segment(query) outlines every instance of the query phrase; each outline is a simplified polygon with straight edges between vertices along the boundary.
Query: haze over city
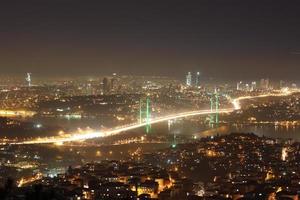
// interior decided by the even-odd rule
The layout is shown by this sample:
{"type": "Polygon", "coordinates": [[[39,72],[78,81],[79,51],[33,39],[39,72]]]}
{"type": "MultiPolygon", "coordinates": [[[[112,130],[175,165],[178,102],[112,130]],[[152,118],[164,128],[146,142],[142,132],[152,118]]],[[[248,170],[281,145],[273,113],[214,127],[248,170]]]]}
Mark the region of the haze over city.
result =
{"type": "Polygon", "coordinates": [[[285,78],[294,79],[298,78],[300,58],[299,54],[300,48],[299,36],[300,30],[299,2],[292,0],[288,2],[263,0],[245,1],[220,1],[210,0],[185,2],[181,1],[109,1],[103,2],[90,0],[87,4],[77,0],[51,1],[42,2],[29,0],[21,2],[13,1],[2,2],[0,10],[1,23],[0,42],[0,60],[1,72],[10,74],[30,72],[40,75],[77,75],[110,74],[114,72],[131,75],[172,75],[179,78],[186,71],[200,71],[210,77],[216,77],[220,79],[261,78],[265,76],[278,79],[285,78]]]}

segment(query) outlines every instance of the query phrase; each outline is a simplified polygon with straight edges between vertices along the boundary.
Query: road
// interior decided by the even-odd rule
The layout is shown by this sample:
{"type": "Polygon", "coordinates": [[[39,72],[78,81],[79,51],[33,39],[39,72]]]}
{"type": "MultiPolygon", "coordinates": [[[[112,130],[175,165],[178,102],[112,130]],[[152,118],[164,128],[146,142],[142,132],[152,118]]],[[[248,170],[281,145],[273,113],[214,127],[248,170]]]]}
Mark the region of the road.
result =
{"type": "Polygon", "coordinates": [[[32,111],[19,110],[15,111],[11,110],[0,110],[0,116],[3,117],[31,117],[35,115],[36,113],[32,111]]]}

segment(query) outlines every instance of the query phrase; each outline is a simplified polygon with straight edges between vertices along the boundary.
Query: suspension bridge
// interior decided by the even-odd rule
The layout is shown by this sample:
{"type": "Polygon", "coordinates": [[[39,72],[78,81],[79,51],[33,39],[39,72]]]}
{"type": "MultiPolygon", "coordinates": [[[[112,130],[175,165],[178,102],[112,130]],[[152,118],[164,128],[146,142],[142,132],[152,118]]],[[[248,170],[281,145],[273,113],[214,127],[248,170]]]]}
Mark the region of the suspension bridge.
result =
{"type": "Polygon", "coordinates": [[[66,136],[48,137],[14,143],[15,144],[49,144],[53,143],[58,144],[62,144],[66,142],[82,141],[90,139],[112,136],[131,130],[143,127],[146,127],[146,132],[149,133],[152,125],[153,124],[175,119],[195,116],[204,115],[210,115],[210,123],[219,123],[219,114],[226,113],[230,113],[241,108],[240,101],[244,100],[264,97],[275,96],[286,96],[290,95],[295,92],[285,91],[280,93],[276,93],[264,94],[256,96],[244,96],[233,99],[230,99],[232,106],[231,108],[220,109],[219,104],[219,94],[215,92],[211,98],[211,105],[210,109],[206,110],[200,110],[185,112],[178,113],[165,116],[161,117],[151,118],[151,109],[150,100],[148,96],[140,101],[140,107],[139,118],[138,122],[117,127],[102,131],[91,131],[86,133],[78,134],[69,134],[66,136]]]}

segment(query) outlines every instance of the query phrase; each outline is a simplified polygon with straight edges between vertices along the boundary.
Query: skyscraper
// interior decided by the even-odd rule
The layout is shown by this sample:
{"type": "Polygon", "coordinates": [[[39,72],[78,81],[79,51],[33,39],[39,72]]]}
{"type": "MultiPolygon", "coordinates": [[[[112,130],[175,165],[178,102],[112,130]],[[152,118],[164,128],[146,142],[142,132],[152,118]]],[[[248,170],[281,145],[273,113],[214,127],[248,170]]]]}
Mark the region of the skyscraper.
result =
{"type": "Polygon", "coordinates": [[[25,79],[27,82],[28,83],[28,87],[31,87],[31,73],[27,73],[27,75],[25,79]]]}
{"type": "Polygon", "coordinates": [[[242,81],[241,81],[237,83],[237,87],[236,90],[241,90],[242,88],[242,81]]]}
{"type": "Polygon", "coordinates": [[[104,94],[107,94],[110,90],[110,84],[108,78],[104,77],[106,78],[103,78],[103,90],[104,94]]]}
{"type": "Polygon", "coordinates": [[[117,75],[116,73],[113,73],[113,75],[110,81],[110,87],[112,90],[116,90],[117,88],[117,84],[118,80],[117,75]]]}
{"type": "Polygon", "coordinates": [[[246,91],[250,91],[250,87],[248,83],[245,84],[245,89],[246,91]]]}
{"type": "Polygon", "coordinates": [[[270,87],[270,83],[269,79],[265,79],[265,85],[266,89],[269,89],[270,87]]]}
{"type": "Polygon", "coordinates": [[[257,86],[256,81],[252,81],[251,84],[251,89],[249,90],[253,91],[257,89],[257,86]]]}
{"type": "Polygon", "coordinates": [[[285,87],[285,82],[282,80],[280,80],[279,85],[280,90],[281,89],[285,87]]]}
{"type": "Polygon", "coordinates": [[[200,86],[200,72],[197,72],[196,75],[195,86],[198,87],[200,86]]]}
{"type": "Polygon", "coordinates": [[[260,84],[261,89],[266,89],[266,90],[270,88],[270,83],[269,79],[261,79],[260,84]]]}
{"type": "Polygon", "coordinates": [[[188,72],[187,76],[186,77],[186,85],[188,86],[192,86],[192,76],[191,72],[188,72]]]}

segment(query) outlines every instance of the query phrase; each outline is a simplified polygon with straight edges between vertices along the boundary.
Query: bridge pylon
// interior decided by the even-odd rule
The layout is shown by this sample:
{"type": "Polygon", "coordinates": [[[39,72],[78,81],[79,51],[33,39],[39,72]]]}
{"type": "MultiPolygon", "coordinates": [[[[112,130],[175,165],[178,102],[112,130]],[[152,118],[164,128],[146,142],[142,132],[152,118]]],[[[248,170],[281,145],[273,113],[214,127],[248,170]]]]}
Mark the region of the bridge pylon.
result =
{"type": "Polygon", "coordinates": [[[140,99],[139,106],[139,123],[143,123],[146,122],[146,133],[150,133],[151,131],[151,102],[149,96],[147,96],[146,99],[140,99]]]}
{"type": "Polygon", "coordinates": [[[211,113],[209,123],[209,124],[212,128],[214,125],[214,123],[217,127],[219,123],[219,110],[220,106],[219,99],[219,94],[217,90],[216,88],[215,91],[212,95],[211,93],[210,103],[210,107],[211,113]]]}
{"type": "Polygon", "coordinates": [[[216,113],[215,116],[216,114],[215,118],[215,122],[218,127],[219,121],[219,95],[217,91],[215,93],[215,98],[216,102],[215,100],[215,107],[216,113]]]}
{"type": "Polygon", "coordinates": [[[214,123],[214,116],[213,112],[214,108],[214,100],[213,96],[211,96],[210,101],[210,110],[211,112],[209,120],[209,125],[212,127],[214,123]]]}

